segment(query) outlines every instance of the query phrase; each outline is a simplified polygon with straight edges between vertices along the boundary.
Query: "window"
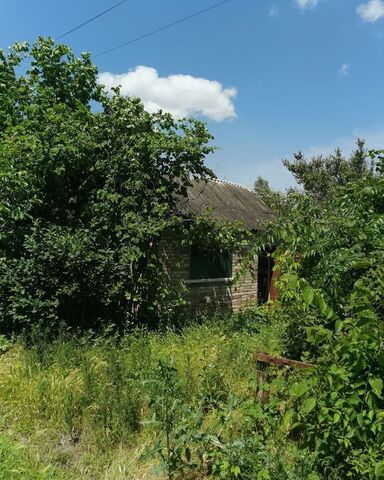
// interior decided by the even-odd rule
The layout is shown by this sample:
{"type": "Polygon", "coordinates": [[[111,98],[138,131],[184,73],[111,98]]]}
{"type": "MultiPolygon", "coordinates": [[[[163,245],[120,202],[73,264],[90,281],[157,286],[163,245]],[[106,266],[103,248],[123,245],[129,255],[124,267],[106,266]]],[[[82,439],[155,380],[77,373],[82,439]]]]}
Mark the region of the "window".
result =
{"type": "Polygon", "coordinates": [[[232,277],[232,254],[228,251],[222,251],[210,252],[202,250],[196,245],[191,245],[190,272],[190,280],[219,279],[224,279],[232,277]]]}

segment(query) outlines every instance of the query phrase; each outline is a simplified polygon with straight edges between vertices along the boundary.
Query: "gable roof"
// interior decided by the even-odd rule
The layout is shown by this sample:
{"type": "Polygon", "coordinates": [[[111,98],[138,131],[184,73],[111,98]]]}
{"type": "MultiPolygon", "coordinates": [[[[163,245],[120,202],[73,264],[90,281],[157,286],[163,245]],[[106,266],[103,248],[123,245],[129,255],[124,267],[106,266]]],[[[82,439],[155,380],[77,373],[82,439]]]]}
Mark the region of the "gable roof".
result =
{"type": "Polygon", "coordinates": [[[180,198],[178,202],[179,212],[187,216],[202,215],[206,213],[207,209],[211,209],[213,218],[219,221],[241,221],[244,225],[246,229],[253,230],[260,229],[274,217],[273,212],[258,198],[256,194],[244,186],[217,179],[212,179],[205,181],[192,181],[192,185],[187,190],[187,197],[180,198]]]}

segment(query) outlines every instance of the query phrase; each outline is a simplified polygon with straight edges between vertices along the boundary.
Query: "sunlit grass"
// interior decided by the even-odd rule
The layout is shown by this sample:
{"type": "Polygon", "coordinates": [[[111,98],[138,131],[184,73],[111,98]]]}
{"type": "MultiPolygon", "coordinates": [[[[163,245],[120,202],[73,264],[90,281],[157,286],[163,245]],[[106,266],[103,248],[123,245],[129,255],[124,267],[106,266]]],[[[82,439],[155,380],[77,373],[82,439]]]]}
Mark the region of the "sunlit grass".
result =
{"type": "MultiPolygon", "coordinates": [[[[19,341],[0,357],[0,401],[1,427],[4,437],[16,440],[2,456],[3,462],[12,462],[13,455],[25,455],[16,444],[28,444],[27,466],[30,458],[35,458],[37,467],[30,468],[32,477],[0,477],[5,480],[12,478],[41,479],[62,478],[75,479],[148,480],[153,478],[152,465],[141,460],[144,447],[151,442],[151,431],[144,429],[140,422],[149,415],[147,381],[154,377],[157,363],[160,359],[170,359],[176,369],[181,388],[182,401],[191,405],[201,402],[203,398],[214,398],[218,395],[241,395],[247,388],[249,378],[254,370],[254,351],[259,350],[278,351],[279,345],[278,327],[259,325],[257,334],[234,329],[229,323],[222,321],[187,327],[183,332],[149,333],[139,332],[119,339],[108,336],[59,339],[51,344],[41,341],[29,348],[19,341]],[[39,471],[40,465],[47,466],[47,472],[39,471]]],[[[4,466],[3,472],[10,468],[4,466]]]]}

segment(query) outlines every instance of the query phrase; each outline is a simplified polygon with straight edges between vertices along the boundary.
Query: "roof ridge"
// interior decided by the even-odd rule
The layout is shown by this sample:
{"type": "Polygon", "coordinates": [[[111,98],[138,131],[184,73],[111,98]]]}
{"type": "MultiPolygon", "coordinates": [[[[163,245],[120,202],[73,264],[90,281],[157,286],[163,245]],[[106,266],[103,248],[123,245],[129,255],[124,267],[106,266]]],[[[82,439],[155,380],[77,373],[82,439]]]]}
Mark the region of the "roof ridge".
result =
{"type": "Polygon", "coordinates": [[[209,180],[211,180],[217,182],[217,183],[221,183],[235,186],[243,189],[248,191],[252,193],[252,189],[251,191],[247,186],[237,183],[226,180],[221,179],[217,178],[213,178],[209,180]]]}

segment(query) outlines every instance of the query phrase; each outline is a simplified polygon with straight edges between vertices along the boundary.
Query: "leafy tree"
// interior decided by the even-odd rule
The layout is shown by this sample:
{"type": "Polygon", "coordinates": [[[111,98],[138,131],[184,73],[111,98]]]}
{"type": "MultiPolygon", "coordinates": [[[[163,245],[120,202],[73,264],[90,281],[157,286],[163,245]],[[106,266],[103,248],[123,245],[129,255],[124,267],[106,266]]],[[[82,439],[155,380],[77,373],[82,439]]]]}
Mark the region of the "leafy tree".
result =
{"type": "Polygon", "coordinates": [[[278,215],[283,215],[291,209],[296,202],[296,197],[298,193],[296,189],[290,188],[284,192],[272,189],[269,184],[269,181],[259,175],[254,184],[254,191],[259,198],[274,212],[278,215]]]}
{"type": "Polygon", "coordinates": [[[191,178],[207,178],[213,173],[204,166],[204,157],[213,150],[208,144],[212,137],[201,122],[194,120],[175,121],[168,113],[148,114],[139,99],[123,97],[117,88],[110,97],[97,82],[97,70],[86,53],[76,58],[68,47],[40,38],[34,45],[16,44],[7,52],[0,52],[0,331],[7,332],[37,326],[56,329],[62,324],[95,328],[112,323],[122,327],[141,321],[153,324],[166,316],[179,297],[168,285],[156,251],[157,241],[165,230],[178,227],[182,223],[175,207],[175,196],[185,194],[191,178]]]}
{"type": "Polygon", "coordinates": [[[373,175],[372,167],[367,163],[366,158],[365,144],[364,140],[358,139],[356,149],[349,158],[344,158],[340,149],[336,149],[334,154],[326,157],[320,156],[314,157],[309,160],[300,152],[294,155],[294,161],[283,160],[284,165],[292,173],[298,184],[303,186],[304,192],[309,194],[319,201],[324,201],[334,194],[336,189],[341,186],[345,186],[348,182],[356,180],[360,178],[373,175]]]}
{"type": "Polygon", "coordinates": [[[338,148],[334,154],[324,157],[322,155],[308,159],[300,152],[294,155],[294,161],[283,160],[283,165],[291,172],[298,184],[302,186],[302,191],[290,188],[284,192],[273,190],[266,179],[259,175],[254,184],[254,190],[258,197],[277,214],[283,216],[293,209],[297,203],[299,194],[306,195],[315,202],[325,203],[330,202],[340,187],[344,187],[350,182],[375,175],[372,163],[367,162],[367,154],[364,140],[358,139],[356,150],[346,159],[338,148]]]}
{"type": "Polygon", "coordinates": [[[384,330],[384,152],[372,152],[370,157],[376,160],[376,175],[360,178],[338,189],[328,203],[322,206],[305,196],[299,197],[296,209],[275,228],[274,235],[280,239],[278,261],[280,272],[280,304],[275,307],[275,314],[280,317],[282,325],[287,325],[287,354],[298,357],[304,355],[311,358],[316,365],[314,370],[293,382],[284,402],[293,406],[286,412],[285,423],[291,423],[291,434],[299,438],[302,447],[309,448],[315,453],[319,472],[326,478],[334,479],[345,478],[384,478],[384,386],[384,346],[382,341],[384,330]]]}
{"type": "Polygon", "coordinates": [[[278,197],[280,197],[280,193],[272,190],[270,186],[269,181],[261,176],[258,176],[254,184],[254,191],[259,198],[268,206],[271,208],[276,204],[278,197]]]}

